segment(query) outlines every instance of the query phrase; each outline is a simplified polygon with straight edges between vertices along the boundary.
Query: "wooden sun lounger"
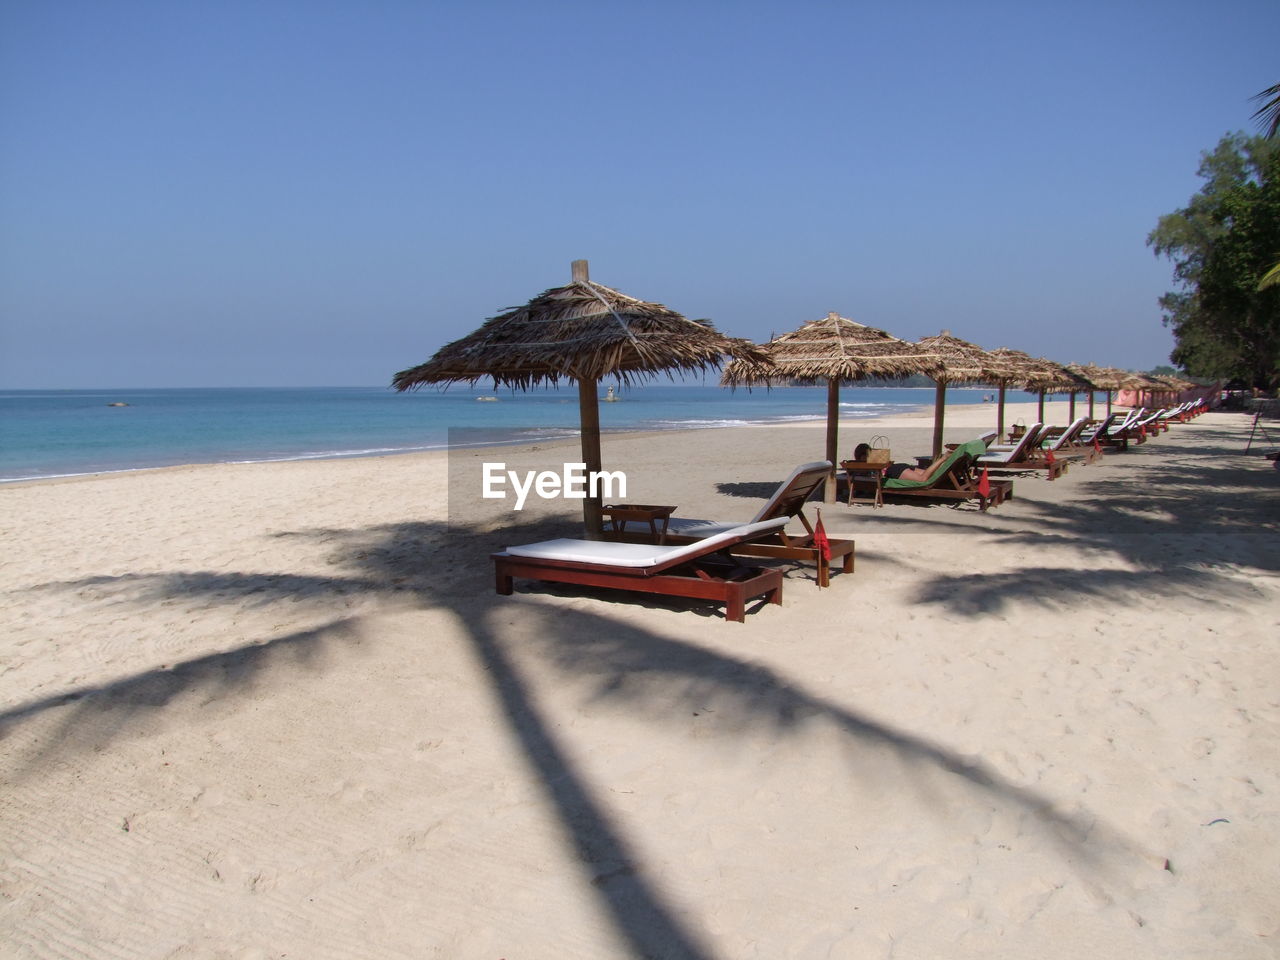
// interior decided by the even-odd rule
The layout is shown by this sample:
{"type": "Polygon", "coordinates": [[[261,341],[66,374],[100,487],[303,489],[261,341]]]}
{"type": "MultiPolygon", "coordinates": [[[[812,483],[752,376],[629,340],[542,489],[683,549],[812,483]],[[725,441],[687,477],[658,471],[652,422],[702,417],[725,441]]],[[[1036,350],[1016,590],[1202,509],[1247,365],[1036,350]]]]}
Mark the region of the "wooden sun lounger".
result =
{"type": "Polygon", "coordinates": [[[1089,422],[1088,417],[1079,417],[1065,428],[1051,427],[1045,430],[1038,445],[1040,451],[1052,451],[1058,456],[1078,458],[1084,454],[1082,439],[1083,433],[1089,422]]]}
{"type": "Polygon", "coordinates": [[[1088,428],[1082,433],[1081,442],[1091,445],[1095,442],[1104,447],[1112,447],[1122,450],[1127,450],[1130,439],[1140,443],[1144,440],[1133,426],[1141,415],[1141,410],[1135,410],[1126,415],[1116,411],[1098,424],[1088,428]]]}
{"type": "Polygon", "coordinates": [[[1043,473],[1049,481],[1053,481],[1068,472],[1070,461],[1066,459],[1058,458],[1052,460],[1042,457],[1026,457],[1021,460],[996,463],[989,463],[985,461],[979,461],[976,465],[976,469],[980,470],[986,468],[991,474],[1036,473],[1043,473]]]}
{"type": "Polygon", "coordinates": [[[1083,460],[1086,465],[1091,464],[1103,457],[1102,447],[1084,439],[1089,423],[1088,417],[1081,417],[1072,423],[1055,438],[1045,440],[1042,444],[1042,450],[1052,452],[1056,458],[1071,460],[1083,460]]]}
{"type": "Polygon", "coordinates": [[[1108,436],[1116,441],[1127,445],[1130,441],[1139,444],[1145,443],[1149,433],[1160,431],[1151,431],[1146,424],[1149,415],[1143,407],[1133,412],[1121,427],[1109,431],[1108,436]]]}
{"type": "Polygon", "coordinates": [[[495,565],[495,588],[500,595],[511,595],[515,577],[714,601],[724,604],[726,619],[744,623],[746,601],[763,595],[770,603],[781,604],[782,571],[743,567],[728,552],[779,531],[787,522],[785,517],[769,521],[744,525],[688,545],[670,546],[604,541],[562,539],[511,547],[492,555],[495,565]]]}
{"type": "Polygon", "coordinates": [[[1037,423],[1030,426],[1016,443],[990,445],[985,452],[976,458],[975,468],[979,470],[986,468],[991,472],[1000,473],[1043,471],[1051,481],[1067,471],[1068,464],[1065,460],[1050,459],[1041,453],[1039,445],[1046,434],[1043,424],[1037,423]]]}
{"type": "MultiPolygon", "coordinates": [[[[987,450],[982,440],[972,440],[935,459],[928,469],[928,473],[924,481],[905,481],[898,479],[887,479],[882,486],[882,496],[907,499],[931,499],[959,501],[976,501],[983,512],[1013,497],[1013,484],[1011,480],[989,479],[989,491],[985,495],[979,490],[980,474],[974,470],[975,459],[987,450]]],[[[874,482],[856,479],[851,482],[859,489],[870,489],[874,482]]]]}
{"type": "Polygon", "coordinates": [[[1157,435],[1168,430],[1168,424],[1163,418],[1164,410],[1162,409],[1150,413],[1137,421],[1136,425],[1144,434],[1153,436],[1157,435]]]}
{"type": "MultiPolygon", "coordinates": [[[[1088,418],[1080,417],[1065,428],[1042,428],[1031,444],[1022,448],[1008,447],[1004,453],[990,451],[977,459],[976,467],[985,467],[994,472],[1044,471],[1049,479],[1053,480],[1066,473],[1071,462],[1080,460],[1089,465],[1102,456],[1101,448],[1083,441],[1082,436],[1088,422],[1088,418]]],[[[1028,430],[1027,436],[1031,436],[1032,430],[1028,430]]]]}
{"type": "MultiPolygon", "coordinates": [[[[1044,430],[1044,424],[1037,422],[1028,427],[1024,427],[1023,432],[1015,437],[1011,432],[1009,442],[986,442],[987,453],[1009,452],[1027,444],[1035,444],[1039,442],[1044,430]]],[[[954,450],[955,444],[949,447],[954,450]]]]}
{"type": "Polygon", "coordinates": [[[1204,411],[1204,400],[1195,400],[1185,402],[1162,412],[1160,419],[1167,429],[1170,423],[1186,423],[1204,411]]]}
{"type": "MultiPolygon", "coordinates": [[[[825,460],[800,465],[783,481],[750,522],[757,523],[778,518],[799,520],[804,528],[804,534],[789,534],[781,526],[774,534],[735,546],[732,552],[736,555],[810,562],[817,566],[817,586],[828,587],[831,563],[840,559],[842,572],[851,574],[854,569],[854,540],[829,538],[829,560],[814,543],[814,528],[803,509],[804,505],[829,475],[831,463],[825,460]]],[[[734,523],[687,518],[670,517],[663,539],[668,544],[692,544],[736,527],[734,523]]],[[[624,529],[617,531],[606,531],[606,538],[632,542],[644,542],[649,536],[624,529]]]]}

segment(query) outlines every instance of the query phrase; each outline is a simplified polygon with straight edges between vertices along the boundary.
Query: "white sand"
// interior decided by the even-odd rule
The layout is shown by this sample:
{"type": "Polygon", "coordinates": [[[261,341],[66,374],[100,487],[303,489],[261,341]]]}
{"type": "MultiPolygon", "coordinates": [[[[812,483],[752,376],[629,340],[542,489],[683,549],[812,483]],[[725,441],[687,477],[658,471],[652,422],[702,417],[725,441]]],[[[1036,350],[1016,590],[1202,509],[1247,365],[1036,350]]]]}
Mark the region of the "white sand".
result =
{"type": "MultiPolygon", "coordinates": [[[[805,567],[789,572],[782,607],[752,604],[742,625],[707,605],[519,581],[514,597],[495,596],[488,553],[506,544],[575,534],[576,506],[534,504],[519,517],[456,488],[447,509],[444,455],[172,469],[0,487],[3,627],[0,652],[0,956],[54,958],[763,958],[1272,958],[1280,954],[1280,673],[1277,669],[1280,473],[1243,451],[1248,419],[1216,412],[1056,481],[1016,479],[1014,499],[984,515],[972,507],[833,505],[822,511],[829,534],[858,540],[857,571],[820,592],[805,567]]],[[[605,438],[605,466],[628,471],[631,501],[680,503],[680,515],[746,520],[793,465],[822,456],[818,425],[605,438]]],[[[899,460],[928,448],[928,418],[847,423],[840,447],[886,432],[899,460]]],[[[545,469],[576,458],[571,444],[502,450],[509,463],[545,469]]],[[[951,408],[947,439],[965,440],[991,424],[992,406],[951,408]]]]}

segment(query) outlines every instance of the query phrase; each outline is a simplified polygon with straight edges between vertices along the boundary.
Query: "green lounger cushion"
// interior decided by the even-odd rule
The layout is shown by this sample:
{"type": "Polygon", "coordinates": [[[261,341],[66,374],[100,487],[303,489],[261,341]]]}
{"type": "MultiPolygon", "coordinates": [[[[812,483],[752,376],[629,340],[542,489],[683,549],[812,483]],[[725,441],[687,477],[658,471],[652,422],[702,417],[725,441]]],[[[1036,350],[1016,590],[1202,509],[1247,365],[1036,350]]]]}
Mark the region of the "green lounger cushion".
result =
{"type": "Polygon", "coordinates": [[[946,459],[931,472],[931,478],[923,481],[911,481],[899,479],[886,479],[883,485],[885,490],[900,489],[921,489],[931,487],[950,469],[960,457],[966,454],[975,459],[986,452],[986,445],[980,440],[971,440],[958,446],[946,459]]]}

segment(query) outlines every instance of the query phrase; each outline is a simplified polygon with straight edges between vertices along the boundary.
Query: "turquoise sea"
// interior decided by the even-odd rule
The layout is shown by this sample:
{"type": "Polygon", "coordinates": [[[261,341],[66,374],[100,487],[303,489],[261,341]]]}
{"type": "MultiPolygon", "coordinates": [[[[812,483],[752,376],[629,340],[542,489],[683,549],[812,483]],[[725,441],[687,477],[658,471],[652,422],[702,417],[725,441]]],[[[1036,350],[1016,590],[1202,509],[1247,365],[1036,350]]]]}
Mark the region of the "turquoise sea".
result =
{"type": "MultiPolygon", "coordinates": [[[[466,428],[468,439],[493,443],[525,442],[577,433],[578,416],[577,388],[491,391],[454,387],[442,392],[430,388],[402,395],[387,388],[256,388],[0,391],[0,482],[196,463],[314,459],[412,452],[446,447],[450,428],[466,428]]],[[[826,388],[790,388],[730,391],[719,387],[651,384],[618,391],[619,402],[599,405],[604,431],[709,428],[755,423],[825,419],[826,388]]],[[[881,416],[933,405],[933,389],[885,388],[845,388],[841,395],[843,415],[848,418],[881,416]]],[[[950,390],[947,403],[983,402],[982,390],[950,390]]],[[[1010,401],[1033,398],[1020,393],[1010,401]]]]}

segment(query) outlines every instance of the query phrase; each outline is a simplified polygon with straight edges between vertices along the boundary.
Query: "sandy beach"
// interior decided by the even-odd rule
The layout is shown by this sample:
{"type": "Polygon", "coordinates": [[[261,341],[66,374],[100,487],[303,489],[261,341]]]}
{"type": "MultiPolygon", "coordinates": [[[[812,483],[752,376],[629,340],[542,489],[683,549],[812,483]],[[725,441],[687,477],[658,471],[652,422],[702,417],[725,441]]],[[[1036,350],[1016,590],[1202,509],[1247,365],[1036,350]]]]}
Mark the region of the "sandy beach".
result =
{"type": "MultiPolygon", "coordinates": [[[[788,566],[782,606],[751,604],[742,625],[709,604],[519,581],[513,597],[495,595],[489,554],[503,546],[580,533],[576,503],[533,501],[518,515],[461,479],[483,458],[539,470],[577,459],[574,443],[363,459],[185,467],[0,487],[0,956],[18,958],[446,958],[450,960],[842,958],[1276,958],[1280,949],[1280,686],[1274,638],[1280,635],[1280,471],[1245,447],[1250,418],[1216,411],[1055,481],[1018,476],[1013,499],[984,514],[973,506],[832,504],[821,511],[829,535],[857,540],[857,570],[818,590],[810,567],[788,566]]],[[[626,470],[631,501],[679,504],[679,515],[747,521],[794,465],[822,457],[822,424],[605,436],[605,468],[626,470]]],[[[928,451],[930,416],[846,422],[840,449],[884,433],[898,460],[928,451]]],[[[992,404],[950,407],[947,440],[964,441],[995,425],[992,404]]],[[[1034,421],[1034,404],[1011,407],[1006,420],[1034,421]]],[[[1048,420],[1066,423],[1066,403],[1050,403],[1048,420]]]]}

